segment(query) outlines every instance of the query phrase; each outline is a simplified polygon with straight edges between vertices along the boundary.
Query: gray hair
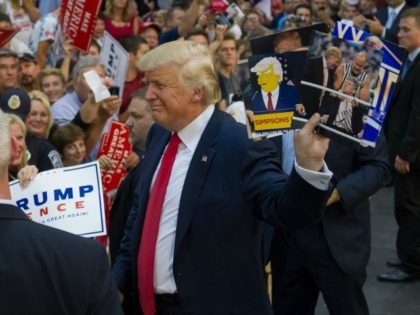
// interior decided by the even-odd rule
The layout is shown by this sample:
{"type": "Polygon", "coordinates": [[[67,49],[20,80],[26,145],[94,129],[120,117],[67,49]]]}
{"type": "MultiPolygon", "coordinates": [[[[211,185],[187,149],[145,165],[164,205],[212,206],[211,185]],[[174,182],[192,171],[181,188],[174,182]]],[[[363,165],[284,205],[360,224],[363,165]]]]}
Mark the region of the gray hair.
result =
{"type": "Polygon", "coordinates": [[[98,58],[93,56],[86,56],[79,59],[79,60],[74,67],[72,71],[72,77],[74,78],[76,78],[85,71],[82,71],[86,68],[96,67],[97,65],[101,65],[103,66],[98,58]]]}
{"type": "Polygon", "coordinates": [[[9,123],[6,119],[6,117],[4,113],[0,109],[0,148],[1,146],[0,155],[0,173],[1,175],[5,174],[3,172],[7,171],[8,166],[9,164],[11,152],[11,148],[9,130],[9,123]]]}

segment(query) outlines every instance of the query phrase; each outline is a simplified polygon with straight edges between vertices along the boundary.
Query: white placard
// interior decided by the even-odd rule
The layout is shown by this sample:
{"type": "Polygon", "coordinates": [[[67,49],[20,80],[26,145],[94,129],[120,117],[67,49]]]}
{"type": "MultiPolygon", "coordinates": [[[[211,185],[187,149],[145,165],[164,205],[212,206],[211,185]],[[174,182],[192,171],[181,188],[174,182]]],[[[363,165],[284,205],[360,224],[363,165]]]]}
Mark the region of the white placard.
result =
{"type": "Polygon", "coordinates": [[[122,97],[127,69],[129,56],[126,50],[122,47],[118,41],[113,38],[110,34],[105,31],[103,38],[103,46],[102,44],[100,59],[101,63],[105,65],[106,75],[112,78],[114,86],[118,86],[120,88],[119,95],[122,99],[122,97]]]}
{"type": "Polygon", "coordinates": [[[111,95],[109,91],[106,86],[102,83],[101,79],[96,71],[97,70],[89,70],[91,71],[84,72],[83,75],[89,87],[94,94],[95,100],[95,102],[99,102],[106,99],[110,97],[111,95]]]}
{"type": "Polygon", "coordinates": [[[50,170],[38,174],[31,182],[28,187],[22,189],[17,180],[10,182],[10,186],[12,199],[21,210],[33,221],[85,237],[90,237],[106,235],[106,231],[105,214],[99,163],[96,161],[75,166],[50,170]]]}

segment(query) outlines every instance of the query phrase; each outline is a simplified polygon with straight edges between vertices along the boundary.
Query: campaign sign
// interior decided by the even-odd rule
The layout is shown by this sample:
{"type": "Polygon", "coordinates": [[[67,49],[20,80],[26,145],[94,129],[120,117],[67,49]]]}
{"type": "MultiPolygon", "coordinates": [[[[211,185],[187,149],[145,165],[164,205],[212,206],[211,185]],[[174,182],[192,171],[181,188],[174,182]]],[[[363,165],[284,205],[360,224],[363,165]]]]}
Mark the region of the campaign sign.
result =
{"type": "Polygon", "coordinates": [[[106,235],[105,215],[102,189],[100,177],[100,170],[98,161],[75,166],[55,169],[39,173],[31,182],[28,187],[22,189],[19,184],[18,180],[10,182],[10,186],[12,199],[21,210],[33,221],[85,237],[92,237],[106,235]]]}
{"type": "Polygon", "coordinates": [[[99,150],[98,157],[105,155],[109,157],[112,161],[112,168],[108,170],[101,170],[101,175],[104,193],[106,193],[117,188],[123,178],[126,174],[126,170],[123,163],[133,149],[129,141],[129,131],[126,125],[117,121],[112,121],[109,132],[102,139],[101,145],[99,150]]]}
{"type": "Polygon", "coordinates": [[[122,97],[124,87],[125,79],[125,75],[127,71],[128,61],[128,54],[126,50],[122,47],[118,41],[113,38],[110,34],[105,31],[103,39],[103,43],[100,57],[101,63],[105,65],[106,75],[110,77],[113,81],[113,85],[119,87],[119,96],[122,97]]]}
{"type": "Polygon", "coordinates": [[[2,47],[12,39],[15,34],[19,31],[19,28],[0,28],[0,47],[2,47]]]}
{"type": "Polygon", "coordinates": [[[83,51],[88,51],[95,27],[97,17],[100,9],[102,0],[67,0],[62,2],[61,10],[62,14],[62,28],[68,39],[72,39],[74,47],[75,47],[83,51]]]}

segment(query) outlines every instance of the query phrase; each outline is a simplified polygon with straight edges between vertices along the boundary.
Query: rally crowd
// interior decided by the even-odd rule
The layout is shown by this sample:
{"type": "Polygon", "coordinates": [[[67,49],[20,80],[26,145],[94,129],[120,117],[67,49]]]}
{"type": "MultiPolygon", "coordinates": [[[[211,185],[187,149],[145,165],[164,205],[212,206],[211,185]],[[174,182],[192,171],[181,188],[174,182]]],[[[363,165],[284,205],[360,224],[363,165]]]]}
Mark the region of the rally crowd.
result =
{"type": "MultiPolygon", "coordinates": [[[[370,227],[369,198],[383,186],[393,184],[395,188],[395,213],[398,226],[397,245],[398,259],[386,263],[395,269],[377,276],[380,281],[400,282],[420,279],[420,113],[420,91],[415,84],[420,78],[420,8],[417,0],[274,0],[270,1],[174,0],[104,0],[96,22],[90,47],[86,52],[77,50],[61,29],[61,0],[1,0],[0,5],[0,30],[17,26],[21,30],[0,49],[0,179],[0,253],[14,238],[5,222],[10,219],[24,223],[14,227],[20,234],[16,248],[29,251],[23,257],[36,265],[31,255],[55,267],[29,267],[31,273],[6,276],[24,263],[18,251],[9,250],[0,256],[0,314],[138,314],[314,314],[318,296],[322,294],[331,314],[370,314],[363,290],[370,251],[370,227]],[[321,119],[315,114],[301,131],[249,144],[245,130],[235,124],[224,112],[232,102],[244,100],[249,92],[249,72],[243,66],[252,54],[250,39],[321,22],[332,28],[337,21],[347,23],[405,48],[408,55],[396,84],[383,129],[375,147],[352,146],[311,132],[321,119]],[[111,169],[113,161],[107,156],[98,154],[102,136],[114,120],[127,124],[133,150],[123,163],[128,173],[116,190],[107,196],[108,238],[99,240],[108,251],[113,271],[113,280],[103,250],[90,242],[47,230],[39,231],[13,212],[7,182],[17,179],[26,187],[39,172],[98,160],[102,170],[111,169]],[[108,88],[115,87],[99,58],[105,31],[115,38],[128,53],[128,64],[122,92],[97,103],[83,74],[94,69],[108,88]],[[45,286],[34,288],[30,300],[34,308],[25,308],[9,290],[33,275],[45,286]],[[221,16],[233,1],[245,17],[222,22],[221,16]],[[272,301],[267,298],[264,267],[270,262],[272,277],[272,301]],[[13,264],[3,268],[5,257],[12,257],[13,264]],[[24,239],[36,236],[37,241],[28,246],[24,239]],[[49,302],[49,287],[54,288],[54,298],[49,302]]],[[[320,74],[319,85],[339,89],[351,83],[353,95],[362,95],[368,87],[365,81],[366,56],[361,54],[346,65],[338,48],[331,48],[319,60],[319,68],[305,75],[320,74]]],[[[296,113],[309,117],[320,109],[325,94],[304,87],[305,92],[296,105],[296,113]]],[[[301,49],[290,40],[273,43],[273,50],[279,53],[301,49]]]]}

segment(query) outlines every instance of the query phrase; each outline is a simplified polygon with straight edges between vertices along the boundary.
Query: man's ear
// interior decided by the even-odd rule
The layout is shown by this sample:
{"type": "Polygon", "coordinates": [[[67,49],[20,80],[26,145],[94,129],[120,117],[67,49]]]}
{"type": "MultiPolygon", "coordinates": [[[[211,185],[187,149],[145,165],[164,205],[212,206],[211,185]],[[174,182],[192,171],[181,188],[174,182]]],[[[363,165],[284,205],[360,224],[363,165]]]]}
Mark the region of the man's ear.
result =
{"type": "Polygon", "coordinates": [[[18,149],[18,142],[16,138],[12,136],[11,137],[10,144],[11,148],[9,162],[12,162],[16,157],[18,149]]]}
{"type": "Polygon", "coordinates": [[[199,87],[195,89],[193,93],[192,100],[194,103],[198,102],[198,103],[202,101],[203,100],[205,91],[204,92],[204,87],[199,87]]]}

